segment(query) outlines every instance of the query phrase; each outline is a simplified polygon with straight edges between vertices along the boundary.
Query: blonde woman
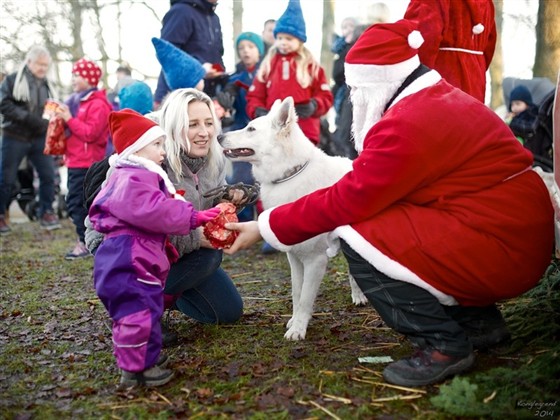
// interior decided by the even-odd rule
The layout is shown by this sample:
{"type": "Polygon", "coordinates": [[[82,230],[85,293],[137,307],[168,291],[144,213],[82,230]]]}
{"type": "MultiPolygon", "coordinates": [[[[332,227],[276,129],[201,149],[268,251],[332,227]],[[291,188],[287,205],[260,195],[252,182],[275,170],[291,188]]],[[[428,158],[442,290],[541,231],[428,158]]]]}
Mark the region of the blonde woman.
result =
{"type": "MultiPolygon", "coordinates": [[[[224,194],[217,196],[208,196],[208,192],[226,184],[226,162],[217,140],[220,128],[211,98],[199,90],[187,88],[175,90],[168,95],[157,114],[160,125],[166,133],[165,147],[167,155],[166,169],[170,179],[178,190],[185,190],[185,200],[192,202],[196,210],[204,210],[213,207],[217,201],[225,200],[240,204],[244,195],[241,191],[224,188],[224,194]]],[[[172,265],[164,290],[167,305],[202,323],[234,323],[242,316],[243,302],[231,279],[220,266],[222,259],[222,251],[214,249],[206,239],[199,228],[184,236],[173,236],[169,238],[179,253],[178,261],[172,265]]],[[[173,334],[168,331],[164,338],[169,343],[173,341],[173,334]]]]}
{"type": "MultiPolygon", "coordinates": [[[[166,155],[165,169],[170,180],[178,191],[184,191],[184,198],[193,204],[194,210],[207,210],[220,201],[230,201],[237,205],[242,204],[246,195],[240,190],[227,186],[225,179],[226,174],[225,159],[217,140],[220,129],[212,101],[208,95],[196,89],[187,88],[174,90],[165,99],[160,110],[145,116],[159,123],[166,133],[165,145],[166,155]],[[221,194],[208,194],[217,189],[221,190],[221,194]]],[[[197,321],[210,324],[224,324],[236,322],[242,316],[243,302],[231,279],[220,266],[222,261],[222,251],[213,248],[202,232],[202,228],[192,230],[188,235],[170,236],[170,241],[178,252],[177,260],[172,262],[164,290],[165,308],[178,310],[197,321]]],[[[99,162],[88,174],[85,184],[85,205],[89,207],[106,176],[109,164],[99,162]]],[[[86,245],[94,254],[102,239],[102,235],[94,230],[87,219],[86,245]]],[[[173,344],[177,339],[177,335],[170,331],[166,316],[162,322],[162,338],[163,348],[173,344]]]]}

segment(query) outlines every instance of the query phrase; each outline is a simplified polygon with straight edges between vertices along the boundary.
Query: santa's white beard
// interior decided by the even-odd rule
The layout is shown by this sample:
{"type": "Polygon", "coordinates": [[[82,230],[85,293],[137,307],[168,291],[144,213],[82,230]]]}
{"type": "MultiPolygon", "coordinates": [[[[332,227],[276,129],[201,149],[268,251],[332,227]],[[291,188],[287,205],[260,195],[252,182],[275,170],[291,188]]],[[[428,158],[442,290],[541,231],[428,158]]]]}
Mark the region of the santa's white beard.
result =
{"type": "Polygon", "coordinates": [[[353,106],[353,115],[352,132],[356,150],[358,154],[362,152],[365,138],[371,127],[379,121],[383,115],[383,111],[386,105],[402,83],[401,81],[390,83],[379,83],[371,84],[366,87],[351,88],[350,98],[353,106]]]}

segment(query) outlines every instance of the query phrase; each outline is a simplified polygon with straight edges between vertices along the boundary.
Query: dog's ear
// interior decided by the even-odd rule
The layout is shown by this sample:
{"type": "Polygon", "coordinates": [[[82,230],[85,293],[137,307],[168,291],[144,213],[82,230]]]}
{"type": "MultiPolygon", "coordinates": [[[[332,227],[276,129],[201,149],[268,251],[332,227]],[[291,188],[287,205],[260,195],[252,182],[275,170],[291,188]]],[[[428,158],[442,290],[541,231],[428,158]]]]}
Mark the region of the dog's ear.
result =
{"type": "Polygon", "coordinates": [[[282,101],[279,99],[277,99],[273,104],[269,112],[271,114],[275,114],[280,106],[280,105],[282,101]]]}
{"type": "Polygon", "coordinates": [[[293,99],[291,95],[283,100],[279,107],[275,117],[276,122],[280,128],[287,128],[293,123],[297,122],[297,116],[295,110],[293,99]]]}

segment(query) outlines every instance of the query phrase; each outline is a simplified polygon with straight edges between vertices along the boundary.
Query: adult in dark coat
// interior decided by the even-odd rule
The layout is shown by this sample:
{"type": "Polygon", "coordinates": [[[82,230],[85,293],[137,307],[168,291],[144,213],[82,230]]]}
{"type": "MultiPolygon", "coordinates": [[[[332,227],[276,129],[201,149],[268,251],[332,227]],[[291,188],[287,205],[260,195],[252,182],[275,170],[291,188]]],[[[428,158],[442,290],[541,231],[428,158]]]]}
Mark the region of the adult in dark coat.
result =
{"type": "Polygon", "coordinates": [[[3,116],[1,140],[2,148],[0,164],[0,234],[8,234],[11,230],[7,223],[5,216],[9,206],[17,175],[18,167],[25,156],[30,160],[39,176],[39,214],[41,227],[50,230],[60,228],[60,224],[52,209],[55,195],[55,172],[53,158],[43,154],[48,123],[48,119],[43,119],[43,113],[46,100],[56,96],[47,79],[47,72],[51,63],[51,58],[48,50],[40,46],[32,47],[18,71],[9,75],[4,79],[0,88],[0,112],[3,116]]]}
{"type": "MultiPolygon", "coordinates": [[[[215,12],[216,5],[218,0],[171,0],[171,7],[163,18],[160,38],[173,44],[201,62],[206,71],[204,92],[213,97],[217,91],[218,86],[223,84],[227,81],[222,57],[224,52],[221,26],[219,17],[215,12]]],[[[155,101],[158,105],[170,90],[162,72],[159,77],[154,97],[155,101]]]]}

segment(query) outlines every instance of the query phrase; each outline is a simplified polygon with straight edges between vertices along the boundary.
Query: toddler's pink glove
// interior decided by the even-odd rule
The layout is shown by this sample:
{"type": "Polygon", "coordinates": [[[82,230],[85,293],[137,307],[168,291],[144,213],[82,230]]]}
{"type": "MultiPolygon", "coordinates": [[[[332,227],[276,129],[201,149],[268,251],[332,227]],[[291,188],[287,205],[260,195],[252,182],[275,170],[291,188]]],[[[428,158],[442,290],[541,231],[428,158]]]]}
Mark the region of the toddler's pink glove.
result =
{"type": "Polygon", "coordinates": [[[220,214],[221,210],[217,207],[212,208],[207,210],[202,211],[198,211],[194,213],[191,219],[191,229],[196,228],[209,221],[213,219],[220,214]]]}

